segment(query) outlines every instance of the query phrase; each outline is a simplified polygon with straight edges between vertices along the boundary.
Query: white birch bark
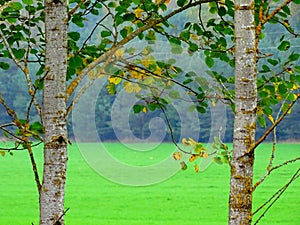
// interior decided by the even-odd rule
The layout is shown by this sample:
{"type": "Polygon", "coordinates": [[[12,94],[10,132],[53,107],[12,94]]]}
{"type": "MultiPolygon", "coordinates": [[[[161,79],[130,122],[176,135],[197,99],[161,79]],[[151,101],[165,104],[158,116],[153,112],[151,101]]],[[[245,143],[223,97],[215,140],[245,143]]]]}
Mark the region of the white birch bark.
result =
{"type": "Polygon", "coordinates": [[[66,120],[65,116],[66,112],[66,105],[65,101],[66,85],[67,57],[67,24],[68,20],[67,9],[67,4],[66,0],[45,0],[45,31],[46,45],[45,66],[47,74],[44,80],[43,105],[43,124],[45,129],[44,146],[44,166],[42,188],[40,194],[40,225],[64,224],[63,219],[61,219],[58,224],[57,221],[64,211],[64,198],[66,174],[67,156],[67,137],[66,120]]]}
{"type": "Polygon", "coordinates": [[[236,41],[235,52],[235,114],[234,129],[233,150],[231,170],[230,188],[229,211],[229,225],[251,224],[252,218],[252,185],[253,173],[254,155],[252,151],[249,155],[248,150],[255,140],[256,118],[257,89],[256,84],[256,61],[255,38],[254,5],[254,0],[235,0],[235,37],[236,41]]]}

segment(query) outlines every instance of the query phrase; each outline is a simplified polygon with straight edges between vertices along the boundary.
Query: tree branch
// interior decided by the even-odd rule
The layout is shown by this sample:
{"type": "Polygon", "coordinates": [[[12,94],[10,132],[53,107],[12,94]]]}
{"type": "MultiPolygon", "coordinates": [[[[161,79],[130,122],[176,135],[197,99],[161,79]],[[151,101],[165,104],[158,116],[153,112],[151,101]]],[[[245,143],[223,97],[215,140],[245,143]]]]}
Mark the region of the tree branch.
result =
{"type": "Polygon", "coordinates": [[[117,49],[124,45],[138,36],[138,35],[162,22],[167,20],[177,14],[189,8],[205,3],[214,1],[216,0],[200,0],[202,1],[191,2],[188,4],[180,8],[176,9],[170,13],[163,17],[157,18],[157,19],[150,17],[150,18],[144,26],[136,30],[130,34],[125,38],[118,42],[116,45],[112,46],[110,50],[102,55],[96,59],[80,72],[77,76],[70,84],[68,88],[67,87],[66,101],[69,101],[68,100],[76,88],[82,80],[87,74],[87,73],[93,69],[99,64],[104,62],[105,61],[115,53],[117,49]]]}
{"type": "Polygon", "coordinates": [[[300,94],[298,94],[296,100],[292,101],[289,105],[285,112],[273,123],[271,127],[269,127],[261,137],[249,148],[247,154],[249,154],[253,152],[257,146],[263,142],[267,137],[282,120],[283,120],[290,110],[294,105],[300,97],[300,94]]]}
{"type": "Polygon", "coordinates": [[[287,189],[292,182],[296,180],[300,176],[299,171],[300,173],[300,167],[294,174],[291,179],[290,179],[288,183],[287,183],[274,194],[262,205],[255,211],[253,212],[253,216],[254,215],[258,212],[269,203],[271,203],[270,204],[259,217],[255,222],[254,225],[258,224],[258,223],[265,215],[268,211],[273,205],[281,196],[287,189]],[[274,199],[273,201],[271,200],[274,199]]]}

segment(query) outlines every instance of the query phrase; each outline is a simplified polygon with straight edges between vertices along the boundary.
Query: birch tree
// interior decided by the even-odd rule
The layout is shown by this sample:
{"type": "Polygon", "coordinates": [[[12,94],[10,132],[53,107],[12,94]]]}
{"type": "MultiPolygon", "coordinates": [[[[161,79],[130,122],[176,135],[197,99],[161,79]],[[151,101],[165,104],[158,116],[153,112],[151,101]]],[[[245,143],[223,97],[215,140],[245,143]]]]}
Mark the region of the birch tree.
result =
{"type": "Polygon", "coordinates": [[[66,122],[66,103],[65,99],[66,93],[67,54],[67,34],[68,24],[67,1],[59,1],[51,0],[45,2],[45,55],[45,71],[43,94],[43,110],[42,119],[45,131],[44,136],[44,166],[42,187],[40,191],[40,224],[63,224],[63,218],[60,217],[64,214],[64,202],[67,162],[67,148],[68,140],[66,122]]]}
{"type": "MultiPolygon", "coordinates": [[[[116,94],[119,85],[128,92],[140,94],[141,89],[148,93],[140,96],[141,102],[133,107],[134,113],[161,110],[168,123],[167,105],[179,98],[187,95],[191,96],[194,110],[203,114],[210,103],[222,102],[229,105],[235,113],[234,146],[232,151],[217,137],[214,151],[206,150],[202,144],[190,138],[181,140],[185,146],[192,147],[192,151],[183,149],[176,143],[178,151],[174,153],[174,158],[180,161],[181,169],[186,169],[189,164],[193,162],[195,170],[199,172],[199,161],[209,159],[219,163],[228,163],[231,167],[231,187],[229,203],[229,224],[250,224],[252,219],[252,194],[256,187],[264,181],[264,177],[253,185],[253,168],[255,148],[267,137],[289,112],[299,97],[299,78],[300,68],[295,65],[300,55],[292,52],[283,60],[271,54],[262,53],[258,47],[263,35],[264,26],[269,22],[281,24],[290,36],[299,37],[285,20],[291,15],[288,6],[292,1],[288,0],[271,10],[268,2],[243,0],[235,2],[229,0],[221,1],[204,0],[200,1],[177,0],[172,9],[168,7],[169,1],[91,1],[77,0],[69,1],[69,11],[65,1],[51,0],[41,1],[23,0],[22,2],[8,1],[4,4],[1,16],[1,53],[7,61],[1,61],[0,65],[1,69],[9,69],[9,63],[15,63],[27,81],[29,101],[26,110],[26,119],[20,118],[4,97],[0,97],[0,102],[11,118],[11,124],[0,127],[14,140],[16,145],[6,151],[26,149],[29,153],[40,198],[40,224],[64,224],[64,190],[66,175],[68,138],[66,128],[66,120],[82,93],[100,77],[107,77],[107,89],[110,94],[116,94]],[[170,46],[170,51],[176,54],[204,52],[204,61],[209,69],[208,73],[222,88],[211,87],[201,78],[201,73],[183,73],[184,69],[177,66],[175,60],[156,59],[152,54],[151,43],[155,43],[158,38],[163,38],[170,46]],[[44,162],[43,181],[41,182],[37,171],[32,149],[32,140],[44,142],[44,162]],[[172,30],[177,25],[171,23],[170,19],[190,9],[191,17],[177,33],[172,30]],[[256,118],[261,126],[266,127],[268,121],[272,122],[264,135],[255,141],[256,118]],[[235,77],[217,70],[215,66],[223,62],[228,71],[235,67],[235,77]],[[136,40],[144,41],[145,45],[143,49],[131,48],[125,45],[136,40]],[[276,117],[272,114],[272,106],[282,104],[280,116],[276,117]],[[40,121],[32,121],[30,116],[33,110],[40,116],[40,121]],[[84,80],[88,80],[81,92],[74,91],[84,80]],[[184,89],[184,93],[179,93],[173,88],[178,85],[184,89]],[[182,154],[186,154],[190,157],[187,163],[182,158],[182,154]],[[264,76],[256,77],[256,66],[264,76]],[[89,29],[83,29],[90,20],[92,24],[89,29]],[[43,102],[37,95],[43,90],[43,102]],[[266,60],[258,64],[262,58],[266,60]],[[272,70],[280,72],[272,74],[272,70]]],[[[284,37],[279,40],[278,51],[287,51],[292,43],[284,37]]],[[[265,176],[281,166],[272,167],[272,157],[265,176]]]]}
{"type": "Polygon", "coordinates": [[[249,151],[250,147],[254,144],[255,140],[256,118],[257,91],[256,82],[256,42],[254,14],[254,1],[245,0],[235,1],[235,15],[234,19],[235,31],[235,108],[234,131],[232,156],[231,165],[229,211],[229,224],[251,224],[252,212],[252,185],[253,175],[254,153],[249,151]]]}

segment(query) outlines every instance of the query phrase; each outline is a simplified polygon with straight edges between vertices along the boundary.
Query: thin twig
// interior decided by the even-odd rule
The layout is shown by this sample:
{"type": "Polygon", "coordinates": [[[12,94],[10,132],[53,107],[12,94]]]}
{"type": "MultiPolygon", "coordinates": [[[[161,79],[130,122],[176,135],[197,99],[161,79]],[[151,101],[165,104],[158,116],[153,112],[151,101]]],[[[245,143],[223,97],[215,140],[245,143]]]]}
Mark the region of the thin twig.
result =
{"type": "Polygon", "coordinates": [[[274,194],[262,205],[255,211],[254,210],[253,215],[260,211],[263,208],[268,204],[270,203],[270,204],[263,212],[255,222],[254,225],[258,224],[258,223],[265,215],[268,211],[273,205],[281,196],[287,189],[292,182],[299,178],[300,174],[298,174],[300,171],[300,167],[294,174],[291,179],[290,179],[288,183],[287,183],[274,194]],[[274,199],[273,201],[271,200],[274,199]]]}

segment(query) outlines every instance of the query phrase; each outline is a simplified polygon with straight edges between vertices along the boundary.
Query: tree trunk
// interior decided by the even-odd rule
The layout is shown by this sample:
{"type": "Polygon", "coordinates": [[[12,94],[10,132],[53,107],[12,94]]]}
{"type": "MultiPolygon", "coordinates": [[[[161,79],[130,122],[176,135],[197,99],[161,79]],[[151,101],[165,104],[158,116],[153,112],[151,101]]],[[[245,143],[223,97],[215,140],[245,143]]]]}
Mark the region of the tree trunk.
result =
{"type": "Polygon", "coordinates": [[[256,61],[255,38],[254,5],[254,0],[237,0],[235,3],[235,37],[236,41],[235,52],[235,113],[234,130],[233,149],[231,167],[230,192],[229,205],[229,225],[251,224],[252,218],[252,185],[253,175],[254,153],[248,151],[250,147],[255,141],[257,92],[256,81],[256,61]]]}
{"type": "Polygon", "coordinates": [[[44,167],[42,188],[40,194],[40,225],[47,224],[47,225],[58,224],[64,224],[62,216],[64,211],[64,198],[66,174],[67,156],[67,142],[66,113],[66,104],[65,100],[66,86],[67,56],[67,24],[68,20],[67,9],[67,2],[64,0],[45,0],[45,27],[46,49],[45,62],[46,76],[44,80],[43,105],[43,124],[45,129],[44,146],[44,167]]]}

